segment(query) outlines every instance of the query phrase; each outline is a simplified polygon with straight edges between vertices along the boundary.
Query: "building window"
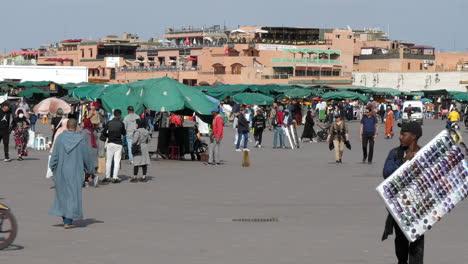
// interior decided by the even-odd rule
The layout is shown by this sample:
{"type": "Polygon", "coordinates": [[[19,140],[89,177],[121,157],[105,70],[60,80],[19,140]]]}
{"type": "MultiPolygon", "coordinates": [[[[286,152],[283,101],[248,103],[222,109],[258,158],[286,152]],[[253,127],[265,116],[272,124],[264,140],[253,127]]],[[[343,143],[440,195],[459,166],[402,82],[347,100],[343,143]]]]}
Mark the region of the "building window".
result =
{"type": "Polygon", "coordinates": [[[225,66],[224,66],[221,64],[218,63],[213,65],[214,74],[225,74],[225,66]]]}
{"type": "Polygon", "coordinates": [[[83,59],[85,55],[84,49],[81,49],[81,55],[83,59]]]}
{"type": "Polygon", "coordinates": [[[234,63],[236,64],[232,64],[231,67],[231,73],[235,75],[240,75],[242,71],[242,65],[238,63],[234,63]]]}
{"type": "Polygon", "coordinates": [[[348,35],[347,37],[348,39],[352,39],[352,35],[348,35]]]}
{"type": "Polygon", "coordinates": [[[89,49],[91,59],[93,56],[93,50],[91,49],[89,49]]]}
{"type": "Polygon", "coordinates": [[[337,34],[335,37],[338,39],[340,39],[341,35],[337,34]]]}
{"type": "Polygon", "coordinates": [[[423,63],[420,63],[420,70],[423,70],[423,63]]]}
{"type": "Polygon", "coordinates": [[[410,70],[411,70],[411,63],[408,63],[407,65],[407,69],[410,70]]]}

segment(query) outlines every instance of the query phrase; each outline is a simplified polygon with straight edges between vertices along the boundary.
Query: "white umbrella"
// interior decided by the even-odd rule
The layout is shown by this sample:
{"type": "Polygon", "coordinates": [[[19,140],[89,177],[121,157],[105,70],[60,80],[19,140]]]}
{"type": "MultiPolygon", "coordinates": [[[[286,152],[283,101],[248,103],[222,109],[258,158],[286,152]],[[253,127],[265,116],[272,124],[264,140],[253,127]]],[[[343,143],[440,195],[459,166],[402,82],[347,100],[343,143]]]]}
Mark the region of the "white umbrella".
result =
{"type": "Polygon", "coordinates": [[[232,34],[247,34],[247,32],[241,29],[234,29],[236,30],[232,30],[231,33],[232,34]]]}
{"type": "Polygon", "coordinates": [[[257,29],[253,32],[256,33],[269,33],[267,30],[257,29]]]}

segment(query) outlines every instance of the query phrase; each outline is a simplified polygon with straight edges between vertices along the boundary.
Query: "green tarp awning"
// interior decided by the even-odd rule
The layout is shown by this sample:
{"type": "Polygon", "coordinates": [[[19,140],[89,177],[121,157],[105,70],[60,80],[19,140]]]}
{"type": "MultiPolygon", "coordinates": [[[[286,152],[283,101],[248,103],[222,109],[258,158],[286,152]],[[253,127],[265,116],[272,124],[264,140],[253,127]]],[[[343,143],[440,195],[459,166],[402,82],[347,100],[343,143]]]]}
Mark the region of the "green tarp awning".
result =
{"type": "Polygon", "coordinates": [[[241,93],[233,96],[233,101],[239,103],[239,104],[254,105],[272,105],[274,102],[273,98],[267,96],[260,93],[241,93]]]}
{"type": "Polygon", "coordinates": [[[291,98],[306,98],[312,95],[319,95],[319,92],[315,90],[309,89],[297,88],[293,88],[295,89],[291,89],[284,92],[284,96],[291,98]]]}
{"type": "Polygon", "coordinates": [[[335,91],[333,92],[329,92],[325,93],[321,96],[323,100],[327,101],[330,100],[343,100],[347,99],[352,100],[358,100],[361,102],[366,102],[369,100],[368,97],[365,96],[361,94],[355,92],[345,91],[335,91]]]}
{"type": "Polygon", "coordinates": [[[45,97],[50,97],[50,93],[49,93],[37,88],[30,88],[25,90],[24,90],[19,93],[18,96],[29,98],[33,97],[35,95],[39,95],[45,97]]]}
{"type": "Polygon", "coordinates": [[[126,114],[126,110],[128,106],[133,106],[137,114],[141,114],[145,107],[151,110],[164,112],[169,111],[177,112],[190,116],[194,111],[200,115],[211,115],[211,110],[218,105],[213,102],[198,89],[182,84],[168,77],[146,80],[120,85],[112,85],[107,87],[100,97],[103,104],[104,109],[109,112],[119,108],[126,114]]]}
{"type": "Polygon", "coordinates": [[[452,96],[453,99],[459,101],[468,101],[468,92],[459,92],[452,96]]]}

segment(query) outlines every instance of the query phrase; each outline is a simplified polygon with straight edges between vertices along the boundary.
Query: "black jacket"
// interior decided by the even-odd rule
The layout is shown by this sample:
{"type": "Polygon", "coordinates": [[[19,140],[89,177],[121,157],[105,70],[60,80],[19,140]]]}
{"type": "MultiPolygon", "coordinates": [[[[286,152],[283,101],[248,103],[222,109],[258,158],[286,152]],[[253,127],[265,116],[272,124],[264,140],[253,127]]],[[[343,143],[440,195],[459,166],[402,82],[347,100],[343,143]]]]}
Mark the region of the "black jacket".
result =
{"type": "Polygon", "coordinates": [[[108,139],[108,143],[112,143],[122,145],[123,143],[122,137],[126,135],[125,125],[124,124],[120,119],[115,119],[114,117],[114,119],[108,122],[104,130],[103,131],[107,137],[108,139]]]}
{"type": "Polygon", "coordinates": [[[10,132],[11,122],[11,113],[10,111],[6,112],[0,109],[0,133],[5,134],[3,133],[8,133],[10,132]]]}
{"type": "Polygon", "coordinates": [[[260,114],[261,115],[258,115],[254,116],[252,122],[253,122],[253,126],[255,129],[264,128],[265,128],[266,124],[266,120],[264,116],[260,114]]]}
{"type": "Polygon", "coordinates": [[[246,119],[244,114],[242,113],[241,112],[238,116],[238,127],[237,125],[238,132],[249,132],[249,124],[250,122],[246,119]]]}

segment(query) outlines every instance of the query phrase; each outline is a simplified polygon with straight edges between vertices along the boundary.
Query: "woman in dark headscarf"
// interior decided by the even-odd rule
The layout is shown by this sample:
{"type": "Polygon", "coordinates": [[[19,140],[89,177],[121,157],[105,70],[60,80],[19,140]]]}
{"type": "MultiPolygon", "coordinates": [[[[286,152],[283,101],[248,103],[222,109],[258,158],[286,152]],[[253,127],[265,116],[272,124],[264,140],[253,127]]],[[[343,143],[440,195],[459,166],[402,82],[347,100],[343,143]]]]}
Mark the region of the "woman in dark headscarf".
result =
{"type": "MultiPolygon", "coordinates": [[[[90,156],[95,168],[97,167],[98,161],[98,156],[97,137],[96,133],[93,129],[93,125],[90,119],[88,118],[84,118],[82,124],[83,128],[81,132],[81,133],[85,139],[86,144],[88,148],[90,156]]],[[[85,176],[85,180],[84,184],[85,186],[90,183],[89,182],[90,178],[94,179],[93,183],[96,188],[98,181],[98,177],[95,175],[90,174],[86,174],[85,176]]]]}
{"type": "Polygon", "coordinates": [[[301,137],[301,141],[305,140],[303,139],[305,138],[309,138],[310,140],[310,142],[316,142],[316,134],[314,128],[313,129],[314,124],[313,115],[312,111],[309,110],[307,113],[303,133],[301,137]]]}
{"type": "Polygon", "coordinates": [[[28,155],[27,154],[26,149],[29,137],[29,133],[28,130],[30,126],[29,120],[26,117],[22,109],[21,109],[16,112],[18,116],[14,118],[12,125],[12,130],[14,134],[17,152],[18,154],[18,160],[23,160],[23,157],[28,155]]]}

